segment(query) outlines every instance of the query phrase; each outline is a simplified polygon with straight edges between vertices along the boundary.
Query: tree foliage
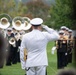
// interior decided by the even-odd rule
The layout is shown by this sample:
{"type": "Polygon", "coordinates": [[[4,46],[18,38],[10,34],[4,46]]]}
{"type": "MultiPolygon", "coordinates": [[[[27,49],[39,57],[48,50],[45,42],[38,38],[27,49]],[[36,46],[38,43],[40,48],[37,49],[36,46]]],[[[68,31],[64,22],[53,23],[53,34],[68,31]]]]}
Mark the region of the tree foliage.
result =
{"type": "Polygon", "coordinates": [[[26,4],[26,5],[28,9],[27,13],[29,13],[33,15],[33,17],[40,17],[44,19],[44,21],[47,17],[48,13],[48,11],[50,7],[43,3],[42,0],[38,0],[34,1],[31,1],[26,4]]]}
{"type": "Polygon", "coordinates": [[[50,19],[50,23],[52,27],[60,29],[59,28],[62,26],[66,26],[70,28],[72,28],[72,26],[74,22],[73,17],[72,18],[74,10],[73,9],[72,0],[56,0],[56,4],[52,6],[51,5],[50,12],[51,18],[50,19]]]}
{"type": "Polygon", "coordinates": [[[26,6],[24,6],[22,2],[20,2],[16,3],[15,0],[7,0],[3,1],[5,0],[0,0],[0,14],[4,13],[8,14],[13,18],[17,16],[21,16],[26,13],[27,9],[26,6]]]}

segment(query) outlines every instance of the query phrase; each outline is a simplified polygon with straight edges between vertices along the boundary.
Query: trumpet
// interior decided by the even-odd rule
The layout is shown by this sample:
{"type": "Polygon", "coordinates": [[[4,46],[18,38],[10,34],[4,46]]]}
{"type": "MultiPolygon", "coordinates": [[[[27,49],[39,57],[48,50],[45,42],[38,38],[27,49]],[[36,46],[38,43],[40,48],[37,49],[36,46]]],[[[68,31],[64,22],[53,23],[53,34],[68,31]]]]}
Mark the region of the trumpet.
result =
{"type": "Polygon", "coordinates": [[[12,45],[14,47],[16,47],[16,42],[14,37],[12,37],[11,39],[10,37],[9,44],[12,45]]]}
{"type": "Polygon", "coordinates": [[[1,14],[0,17],[0,28],[5,29],[9,27],[12,20],[10,16],[9,15],[4,13],[5,14],[1,14]]]}

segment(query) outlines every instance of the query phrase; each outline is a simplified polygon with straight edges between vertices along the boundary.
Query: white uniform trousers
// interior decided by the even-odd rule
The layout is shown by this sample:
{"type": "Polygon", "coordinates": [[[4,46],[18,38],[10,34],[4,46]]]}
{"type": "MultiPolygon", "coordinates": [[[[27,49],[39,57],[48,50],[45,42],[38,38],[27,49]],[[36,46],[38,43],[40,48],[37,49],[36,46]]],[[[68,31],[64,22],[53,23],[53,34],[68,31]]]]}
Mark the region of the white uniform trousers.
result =
{"type": "Polygon", "coordinates": [[[26,70],[27,75],[46,75],[46,66],[40,66],[36,67],[30,67],[30,68],[27,72],[26,70]]]}

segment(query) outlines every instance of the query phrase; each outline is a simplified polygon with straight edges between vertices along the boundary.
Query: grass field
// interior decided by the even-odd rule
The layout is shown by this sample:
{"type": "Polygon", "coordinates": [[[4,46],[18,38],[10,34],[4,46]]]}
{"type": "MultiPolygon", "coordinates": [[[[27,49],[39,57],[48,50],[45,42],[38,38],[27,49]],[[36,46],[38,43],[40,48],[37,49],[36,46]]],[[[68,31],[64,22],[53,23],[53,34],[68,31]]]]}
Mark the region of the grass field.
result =
{"type": "MultiPolygon", "coordinates": [[[[55,54],[51,54],[51,49],[54,45],[54,42],[49,42],[47,46],[47,50],[48,58],[49,66],[47,68],[47,75],[56,75],[56,74],[59,70],[57,68],[57,61],[56,52],[55,50],[55,54]]],[[[0,75],[24,75],[25,74],[25,70],[22,70],[21,68],[21,64],[19,63],[15,64],[11,65],[13,66],[7,66],[3,65],[5,66],[1,69],[0,70],[0,75]]],[[[67,68],[65,69],[73,67],[73,62],[72,64],[68,64],[68,66],[64,68],[67,68]]]]}

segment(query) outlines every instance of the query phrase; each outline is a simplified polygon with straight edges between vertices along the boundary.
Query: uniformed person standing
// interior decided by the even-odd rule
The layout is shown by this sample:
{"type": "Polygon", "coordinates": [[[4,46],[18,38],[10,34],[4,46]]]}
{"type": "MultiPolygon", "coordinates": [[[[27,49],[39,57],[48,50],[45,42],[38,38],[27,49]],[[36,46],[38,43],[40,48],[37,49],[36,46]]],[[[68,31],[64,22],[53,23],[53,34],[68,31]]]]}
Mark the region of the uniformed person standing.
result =
{"type": "Polygon", "coordinates": [[[67,51],[67,41],[65,37],[64,36],[64,31],[60,30],[59,33],[60,37],[59,40],[56,41],[57,54],[57,68],[60,69],[64,68],[66,65],[66,56],[65,58],[67,51]]]}
{"type": "Polygon", "coordinates": [[[68,63],[72,63],[72,57],[73,47],[74,43],[72,34],[72,30],[69,30],[69,34],[68,41],[68,63]]]}
{"type": "Polygon", "coordinates": [[[20,62],[20,52],[19,47],[21,43],[20,35],[18,31],[17,33],[15,33],[16,45],[15,49],[14,50],[14,63],[20,62]]]}
{"type": "MultiPolygon", "coordinates": [[[[64,36],[66,40],[66,45],[65,43],[66,46],[67,47],[68,44],[68,39],[69,35],[68,30],[70,29],[65,26],[62,26],[61,29],[62,30],[64,31],[64,36]]],[[[65,57],[66,61],[65,60],[66,64],[65,66],[67,66],[68,62],[68,48],[67,48],[66,48],[65,57]]]]}
{"type": "Polygon", "coordinates": [[[48,64],[47,56],[46,49],[47,44],[49,41],[53,41],[54,39],[54,41],[60,38],[59,37],[59,36],[57,32],[56,31],[52,29],[47,26],[43,26],[43,28],[48,32],[43,32],[41,31],[42,27],[41,25],[43,22],[44,21],[40,18],[35,18],[30,21],[30,22],[32,26],[32,29],[34,29],[30,32],[24,35],[22,39],[20,51],[20,57],[21,61],[22,69],[27,69],[26,73],[28,74],[26,75],[46,75],[46,67],[48,64]],[[27,53],[27,58],[25,62],[24,60],[24,49],[26,49],[27,53]]]}
{"type": "Polygon", "coordinates": [[[12,55],[13,47],[9,42],[10,38],[14,38],[14,33],[13,35],[12,30],[13,29],[9,28],[7,30],[7,36],[6,34],[7,42],[7,48],[6,52],[7,52],[6,60],[6,64],[7,66],[11,66],[12,59],[12,55]]]}

